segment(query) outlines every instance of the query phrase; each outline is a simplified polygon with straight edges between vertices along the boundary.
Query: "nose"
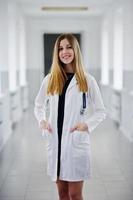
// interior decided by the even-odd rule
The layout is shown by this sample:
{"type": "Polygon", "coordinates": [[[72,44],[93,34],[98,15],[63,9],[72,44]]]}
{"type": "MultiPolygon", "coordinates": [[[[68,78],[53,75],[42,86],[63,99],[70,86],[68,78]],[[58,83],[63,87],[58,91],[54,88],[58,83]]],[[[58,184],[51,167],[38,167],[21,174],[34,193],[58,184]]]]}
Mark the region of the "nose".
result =
{"type": "Polygon", "coordinates": [[[67,53],[67,48],[64,48],[63,50],[63,54],[67,53]]]}

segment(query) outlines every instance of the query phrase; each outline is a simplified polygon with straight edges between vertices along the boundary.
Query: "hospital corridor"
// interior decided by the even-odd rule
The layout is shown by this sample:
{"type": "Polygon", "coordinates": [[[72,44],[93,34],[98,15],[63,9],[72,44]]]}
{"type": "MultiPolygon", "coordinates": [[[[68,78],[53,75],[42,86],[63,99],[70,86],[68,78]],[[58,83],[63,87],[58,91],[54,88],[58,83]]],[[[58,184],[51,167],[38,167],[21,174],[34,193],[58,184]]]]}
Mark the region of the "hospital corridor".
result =
{"type": "MultiPolygon", "coordinates": [[[[0,200],[59,200],[56,183],[51,180],[47,173],[47,165],[48,159],[47,150],[48,146],[45,133],[43,134],[36,119],[34,110],[35,100],[44,77],[49,73],[52,63],[53,50],[56,39],[60,34],[67,33],[73,34],[79,43],[86,71],[94,77],[99,87],[106,111],[106,118],[93,130],[89,133],[90,143],[91,177],[84,181],[83,196],[83,200],[133,200],[133,54],[133,0],[77,0],[73,1],[55,0],[0,0],[0,200]]],[[[75,102],[78,111],[78,101],[76,98],[71,102],[75,102]]],[[[48,115],[50,111],[48,107],[46,114],[48,115]]],[[[55,149],[55,157],[57,155],[55,149]]]]}

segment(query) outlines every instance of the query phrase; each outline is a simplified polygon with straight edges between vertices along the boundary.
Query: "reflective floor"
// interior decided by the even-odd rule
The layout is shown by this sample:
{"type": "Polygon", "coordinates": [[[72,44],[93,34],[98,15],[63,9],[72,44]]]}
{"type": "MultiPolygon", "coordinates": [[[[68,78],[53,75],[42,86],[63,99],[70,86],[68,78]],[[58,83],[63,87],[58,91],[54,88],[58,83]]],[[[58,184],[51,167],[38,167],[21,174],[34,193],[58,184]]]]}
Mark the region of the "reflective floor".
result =
{"type": "MultiPolygon", "coordinates": [[[[29,111],[24,114],[23,118],[16,126],[12,134],[12,136],[8,141],[3,150],[0,154],[0,200],[58,200],[57,193],[55,185],[46,174],[45,142],[42,138],[33,115],[33,111],[29,111]]],[[[92,163],[92,178],[85,182],[84,189],[84,200],[133,200],[133,143],[131,143],[125,138],[121,132],[117,131],[115,127],[110,119],[106,119],[91,135],[92,163]]]]}

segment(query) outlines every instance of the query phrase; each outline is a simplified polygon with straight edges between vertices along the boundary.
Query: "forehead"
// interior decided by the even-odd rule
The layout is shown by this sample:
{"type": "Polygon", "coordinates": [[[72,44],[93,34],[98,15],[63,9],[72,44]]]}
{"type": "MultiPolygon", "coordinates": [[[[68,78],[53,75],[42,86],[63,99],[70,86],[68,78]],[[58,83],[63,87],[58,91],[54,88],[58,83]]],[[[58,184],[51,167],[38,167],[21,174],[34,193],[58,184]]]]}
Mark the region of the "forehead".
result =
{"type": "Polygon", "coordinates": [[[69,45],[71,43],[67,40],[69,39],[64,38],[66,39],[61,40],[59,45],[61,46],[65,45],[69,45]]]}

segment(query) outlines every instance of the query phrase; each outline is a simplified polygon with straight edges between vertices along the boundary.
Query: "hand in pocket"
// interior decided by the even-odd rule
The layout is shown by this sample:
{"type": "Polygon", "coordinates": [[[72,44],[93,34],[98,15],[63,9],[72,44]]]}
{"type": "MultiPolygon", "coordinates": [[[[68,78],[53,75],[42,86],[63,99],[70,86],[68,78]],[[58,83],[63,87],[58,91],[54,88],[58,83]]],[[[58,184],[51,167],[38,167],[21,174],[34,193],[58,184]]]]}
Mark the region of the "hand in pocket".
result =
{"type": "Polygon", "coordinates": [[[46,130],[47,129],[51,134],[52,130],[52,129],[50,125],[47,121],[43,120],[41,121],[39,126],[41,130],[46,130]]]}
{"type": "Polygon", "coordinates": [[[84,123],[80,122],[78,123],[73,127],[70,129],[70,132],[72,132],[76,130],[79,131],[88,131],[88,127],[86,123],[82,122],[84,123]]]}

